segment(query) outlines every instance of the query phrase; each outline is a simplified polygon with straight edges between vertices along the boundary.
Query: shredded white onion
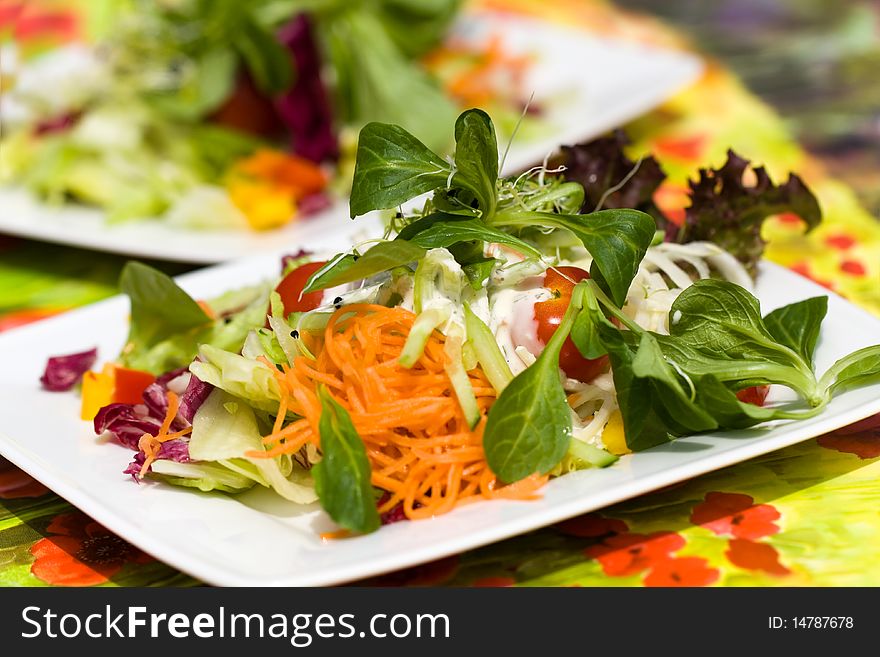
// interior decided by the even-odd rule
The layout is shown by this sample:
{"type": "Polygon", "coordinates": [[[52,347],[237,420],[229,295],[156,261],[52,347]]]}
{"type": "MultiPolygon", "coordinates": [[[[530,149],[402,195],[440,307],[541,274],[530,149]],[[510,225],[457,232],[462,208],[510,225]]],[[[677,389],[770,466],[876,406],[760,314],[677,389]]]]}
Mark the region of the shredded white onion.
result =
{"type": "MultiPolygon", "coordinates": [[[[710,278],[713,270],[728,280],[750,290],[753,286],[749,274],[736,258],[713,243],[705,242],[694,242],[686,244],[663,243],[649,249],[630,288],[623,311],[639,325],[648,330],[663,334],[669,334],[669,313],[675,300],[682,291],[693,284],[695,275],[698,279],[710,278]]],[[[610,417],[618,408],[612,375],[608,373],[587,384],[568,379],[565,383],[573,413],[573,438],[598,446],[603,446],[601,437],[610,417]]],[[[586,263],[578,261],[577,265],[583,267],[586,263]]]]}
{"type": "MultiPolygon", "coordinates": [[[[669,334],[669,315],[676,298],[697,279],[707,279],[715,273],[749,290],[753,288],[751,277],[735,257],[711,242],[694,242],[686,244],[663,243],[649,248],[629,289],[623,311],[641,327],[657,333],[669,334]]],[[[618,408],[612,373],[607,372],[588,384],[568,378],[562,382],[572,408],[573,438],[603,448],[602,433],[612,415],[618,408]]],[[[513,308],[506,295],[496,291],[493,295],[492,316],[489,323],[514,374],[518,373],[535,362],[535,357],[525,346],[514,344],[508,332],[499,329],[508,324],[513,308]]],[[[512,264],[501,270],[505,275],[497,274],[492,282],[496,289],[507,290],[522,282],[526,275],[533,275],[531,268],[537,266],[543,270],[543,263],[533,263],[520,272],[522,265],[512,264]]],[[[575,250],[579,255],[568,261],[560,261],[559,265],[572,265],[589,270],[592,260],[587,252],[575,250]]]]}
{"type": "Polygon", "coordinates": [[[694,242],[685,244],[664,243],[649,249],[631,286],[624,310],[637,324],[649,330],[664,334],[668,334],[668,316],[672,305],[679,294],[693,283],[692,276],[676,263],[688,264],[699,279],[709,278],[713,269],[727,279],[748,289],[752,289],[752,282],[748,273],[736,258],[713,243],[705,242],[694,242]]]}

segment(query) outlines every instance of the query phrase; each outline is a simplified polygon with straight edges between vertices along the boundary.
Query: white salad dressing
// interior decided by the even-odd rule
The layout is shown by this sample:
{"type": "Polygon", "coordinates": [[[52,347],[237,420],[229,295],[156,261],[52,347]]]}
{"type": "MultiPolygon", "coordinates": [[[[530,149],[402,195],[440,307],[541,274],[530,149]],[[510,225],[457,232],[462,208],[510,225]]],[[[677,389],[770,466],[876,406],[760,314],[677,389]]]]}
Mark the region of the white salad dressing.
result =
{"type": "Polygon", "coordinates": [[[517,351],[517,347],[521,347],[534,357],[540,354],[544,346],[537,335],[538,324],[534,314],[534,305],[538,302],[549,300],[551,296],[550,291],[543,287],[544,275],[531,276],[512,286],[489,290],[489,302],[490,314],[488,323],[514,375],[518,374],[530,364],[517,351]]]}

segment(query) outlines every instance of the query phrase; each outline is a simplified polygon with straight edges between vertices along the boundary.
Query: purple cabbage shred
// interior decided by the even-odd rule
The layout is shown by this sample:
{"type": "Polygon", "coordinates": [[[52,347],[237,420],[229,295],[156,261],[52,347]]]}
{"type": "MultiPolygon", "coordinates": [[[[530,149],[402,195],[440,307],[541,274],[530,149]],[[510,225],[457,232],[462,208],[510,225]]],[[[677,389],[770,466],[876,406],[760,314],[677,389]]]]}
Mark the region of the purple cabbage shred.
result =
{"type": "MultiPolygon", "coordinates": [[[[213,386],[198,379],[184,367],[167,373],[157,378],[155,382],[146,388],[143,394],[144,404],[131,404],[115,403],[101,408],[94,420],[94,431],[99,435],[107,432],[119,443],[136,452],[134,459],[123,472],[137,479],[146,456],[139,448],[139,441],[144,434],[157,436],[168,407],[167,394],[169,390],[178,394],[180,403],[178,413],[171,426],[172,431],[179,431],[190,427],[195,414],[213,390],[213,386]]],[[[184,462],[189,462],[188,437],[184,437],[162,443],[157,459],[163,459],[184,462]]]]}
{"type": "MultiPolygon", "coordinates": [[[[380,514],[380,521],[381,525],[386,525],[407,520],[402,501],[384,513],[380,514]]],[[[380,507],[386,503],[390,498],[390,494],[386,492],[380,497],[377,503],[377,507],[380,507]]]]}
{"type": "Polygon", "coordinates": [[[312,216],[329,208],[333,204],[331,199],[325,192],[318,192],[304,197],[298,201],[297,208],[298,212],[301,217],[307,217],[312,216]]]}
{"type": "Polygon", "coordinates": [[[51,391],[69,391],[95,363],[97,356],[97,347],[87,351],[61,356],[50,357],[47,362],[45,370],[40,380],[44,388],[51,391]]]}
{"type": "Polygon", "coordinates": [[[294,253],[283,255],[281,259],[281,271],[282,275],[287,272],[289,266],[290,266],[296,261],[305,256],[311,255],[311,251],[303,249],[300,249],[294,253]]]}
{"type": "Polygon", "coordinates": [[[321,162],[335,159],[340,151],[333,126],[333,116],[327,92],[320,75],[321,63],[320,56],[313,34],[310,20],[305,14],[301,14],[280,29],[278,39],[291,53],[297,74],[294,86],[274,100],[276,111],[290,133],[294,153],[315,162],[321,162]]]}

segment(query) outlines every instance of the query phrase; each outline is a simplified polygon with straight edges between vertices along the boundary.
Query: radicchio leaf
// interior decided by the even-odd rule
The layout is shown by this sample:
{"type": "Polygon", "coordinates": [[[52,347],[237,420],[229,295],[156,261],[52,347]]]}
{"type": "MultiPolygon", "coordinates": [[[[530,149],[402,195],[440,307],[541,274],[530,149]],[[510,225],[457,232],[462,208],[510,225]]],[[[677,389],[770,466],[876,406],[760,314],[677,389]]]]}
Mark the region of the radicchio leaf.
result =
{"type": "Polygon", "coordinates": [[[146,433],[156,436],[161,425],[161,420],[151,416],[148,408],[144,405],[137,405],[118,403],[114,403],[100,409],[94,419],[94,425],[95,433],[99,435],[108,431],[116,441],[130,449],[137,451],[140,438],[146,433]]]}
{"type": "Polygon", "coordinates": [[[169,389],[169,383],[187,373],[187,368],[180,368],[166,373],[160,376],[150,385],[146,388],[142,394],[145,405],[149,408],[150,415],[160,420],[164,417],[168,407],[167,392],[169,389]]]}
{"type": "Polygon", "coordinates": [[[33,132],[34,136],[39,137],[68,131],[76,124],[80,117],[80,114],[75,112],[69,112],[38,122],[34,127],[33,132]]]}
{"type": "Polygon", "coordinates": [[[752,167],[756,183],[745,185],[744,176],[751,163],[729,149],[726,163],[719,169],[700,169],[699,180],[690,182],[691,205],[686,210],[685,221],[681,228],[667,227],[667,234],[674,233],[674,240],[682,243],[701,240],[714,242],[737,257],[753,275],[766,243],[761,236],[761,226],[768,216],[785,213],[795,214],[806,223],[808,232],[821,222],[821,212],[817,199],[797,175],[791,173],[784,185],[774,185],[764,167],[752,167]]]}
{"type": "MultiPolygon", "coordinates": [[[[185,463],[190,461],[187,441],[183,439],[175,439],[161,444],[156,460],[171,460],[177,462],[185,463]]],[[[145,453],[139,450],[134,456],[131,462],[123,472],[123,474],[130,474],[138,483],[140,480],[139,476],[143,465],[146,459],[145,453]]]]}
{"type": "Polygon", "coordinates": [[[189,381],[186,388],[180,397],[180,401],[178,414],[182,419],[191,424],[195,414],[213,390],[214,386],[208,383],[202,381],[190,373],[189,381]]]}
{"type": "MultiPolygon", "coordinates": [[[[143,393],[144,404],[132,404],[114,403],[100,409],[93,422],[96,434],[107,432],[119,443],[136,452],[135,458],[124,472],[137,478],[145,457],[139,446],[139,441],[144,434],[157,435],[168,408],[167,394],[169,390],[178,394],[180,400],[178,414],[170,427],[176,432],[191,426],[195,413],[215,387],[198,379],[184,367],[166,373],[157,378],[143,393]]],[[[184,437],[162,443],[157,459],[168,459],[180,462],[189,462],[188,437],[184,437]]]]}
{"type": "Polygon", "coordinates": [[[97,348],[86,351],[62,356],[49,357],[45,370],[40,380],[45,389],[56,392],[69,390],[81,379],[82,375],[92,367],[97,357],[97,348]]]}
{"type": "Polygon", "coordinates": [[[289,269],[305,256],[311,255],[311,251],[303,249],[300,249],[294,253],[292,253],[283,255],[281,259],[281,274],[283,275],[287,273],[289,269]]]}
{"type": "Polygon", "coordinates": [[[320,55],[314,39],[311,22],[305,14],[300,14],[280,30],[278,37],[280,41],[290,52],[295,63],[296,77],[294,84],[275,101],[276,111],[290,132],[293,152],[312,161],[319,162],[336,158],[338,154],[338,145],[333,127],[333,116],[327,92],[320,75],[321,65],[320,55]]]}
{"type": "Polygon", "coordinates": [[[297,206],[297,210],[300,217],[310,217],[331,207],[333,202],[330,196],[323,192],[317,192],[306,196],[299,200],[297,206]]]}

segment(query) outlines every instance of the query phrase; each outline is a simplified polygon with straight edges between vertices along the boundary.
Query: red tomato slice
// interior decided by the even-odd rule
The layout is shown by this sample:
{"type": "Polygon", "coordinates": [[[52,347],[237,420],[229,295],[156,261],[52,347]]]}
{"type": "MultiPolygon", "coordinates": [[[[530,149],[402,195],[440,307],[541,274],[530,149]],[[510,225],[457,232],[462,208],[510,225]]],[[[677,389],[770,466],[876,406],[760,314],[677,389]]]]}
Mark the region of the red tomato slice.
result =
{"type": "MultiPolygon", "coordinates": [[[[535,317],[538,323],[538,336],[546,345],[560,324],[563,316],[569,305],[574,287],[577,282],[590,278],[589,272],[576,267],[563,266],[552,269],[548,269],[545,276],[544,285],[553,295],[553,299],[536,303],[534,307],[535,317]]],[[[564,343],[560,355],[560,367],[568,377],[584,382],[589,382],[608,368],[608,359],[606,355],[596,359],[587,359],[583,357],[569,336],[564,343]]]]}
{"type": "Polygon", "coordinates": [[[309,311],[320,306],[323,296],[323,291],[319,291],[303,294],[302,291],[311,275],[324,266],[327,262],[319,261],[304,264],[288,273],[277,286],[275,290],[280,296],[286,314],[309,311]]]}
{"type": "Polygon", "coordinates": [[[756,386],[743,389],[736,393],[737,397],[740,401],[758,406],[764,406],[765,401],[769,391],[769,386],[756,386]]]}

